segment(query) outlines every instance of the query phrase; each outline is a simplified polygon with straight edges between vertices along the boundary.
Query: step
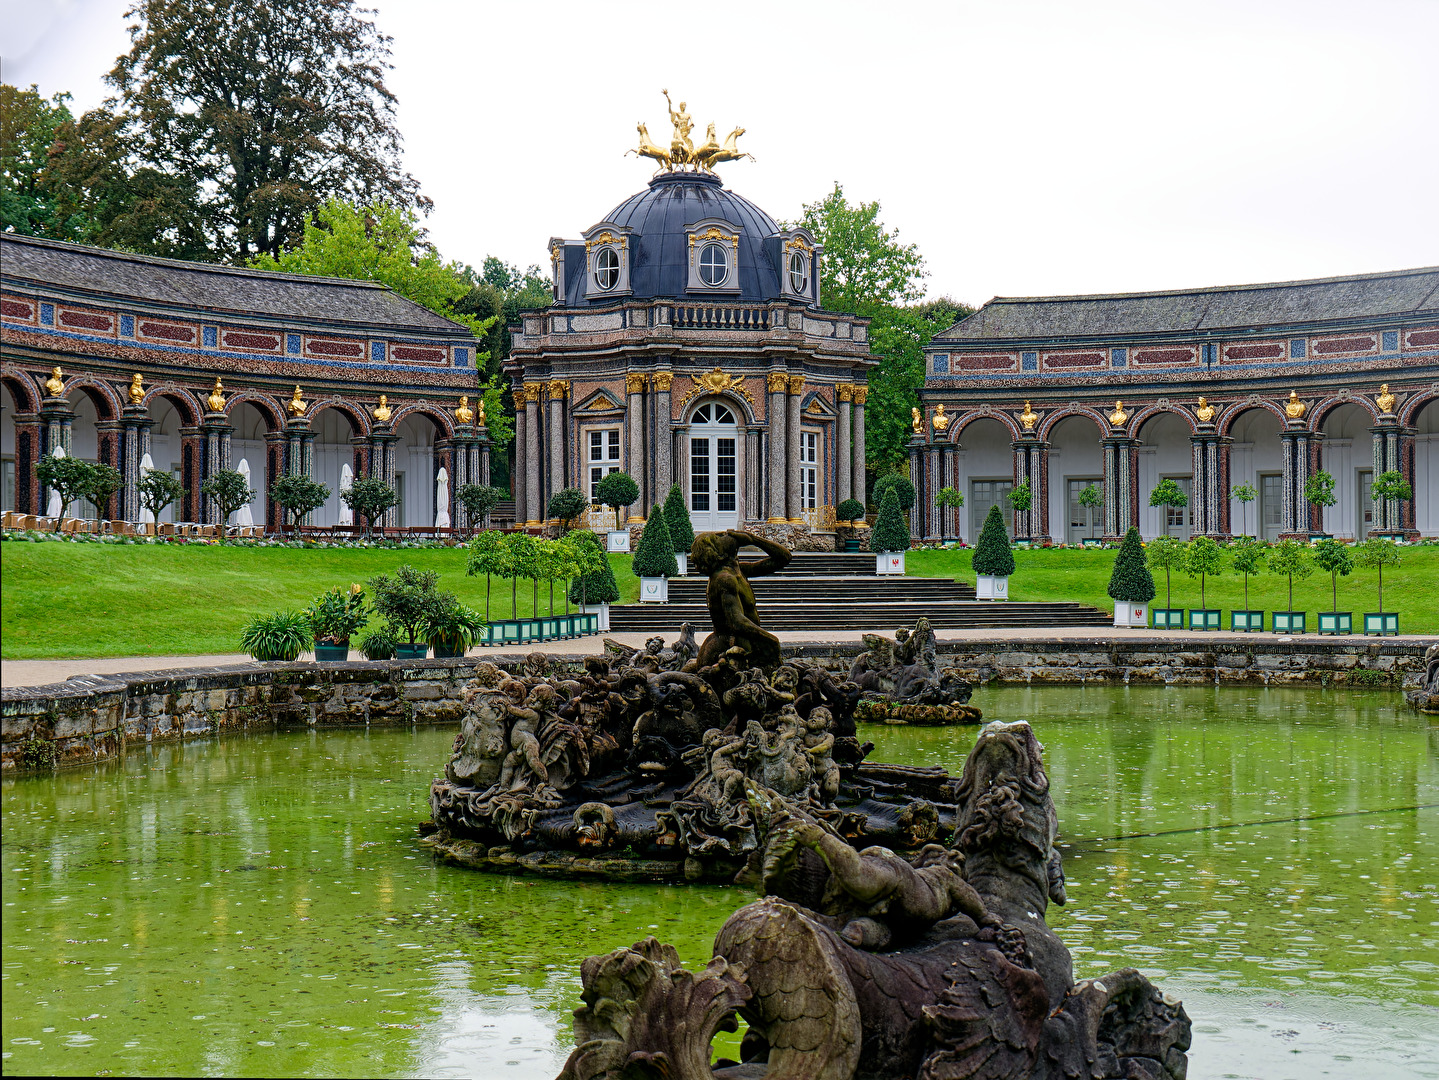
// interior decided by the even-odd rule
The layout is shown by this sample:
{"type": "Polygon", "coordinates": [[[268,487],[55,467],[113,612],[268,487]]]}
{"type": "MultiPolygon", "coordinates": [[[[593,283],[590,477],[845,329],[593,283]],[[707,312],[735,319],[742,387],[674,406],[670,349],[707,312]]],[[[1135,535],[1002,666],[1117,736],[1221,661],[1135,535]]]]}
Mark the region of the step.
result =
{"type": "MultiPolygon", "coordinates": [[[[836,630],[897,629],[925,616],[935,628],[1090,627],[1111,626],[1112,616],[1103,610],[1076,603],[1035,603],[921,600],[866,603],[855,607],[828,604],[772,602],[760,608],[761,623],[770,630],[836,630]]],[[[675,632],[683,621],[693,623],[697,632],[708,632],[712,624],[703,604],[673,602],[666,604],[613,606],[610,613],[612,631],[675,632]]]]}

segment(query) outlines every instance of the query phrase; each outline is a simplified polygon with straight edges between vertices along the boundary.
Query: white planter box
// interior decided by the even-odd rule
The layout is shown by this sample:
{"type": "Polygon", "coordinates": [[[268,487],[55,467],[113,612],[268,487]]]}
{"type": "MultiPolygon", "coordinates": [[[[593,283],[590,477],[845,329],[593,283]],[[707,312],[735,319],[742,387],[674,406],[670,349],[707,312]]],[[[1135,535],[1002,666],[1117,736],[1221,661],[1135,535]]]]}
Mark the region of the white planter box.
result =
{"type": "Polygon", "coordinates": [[[905,552],[876,552],[876,575],[903,575],[905,571],[905,552]]]}
{"type": "Polygon", "coordinates": [[[581,613],[588,614],[592,613],[598,615],[598,631],[603,632],[610,632],[610,607],[609,603],[580,605],[581,613]]]}
{"type": "Polygon", "coordinates": [[[1008,600],[1008,576],[977,575],[976,591],[978,600],[1008,600]]]}
{"type": "Polygon", "coordinates": [[[1114,620],[1113,626],[1118,627],[1136,627],[1147,628],[1148,605],[1143,603],[1132,603],[1124,604],[1116,601],[1114,620]]]}
{"type": "Polygon", "coordinates": [[[630,549],[630,535],[628,529],[622,530],[611,530],[607,532],[607,551],[617,553],[628,553],[630,549]]]}
{"type": "Polygon", "coordinates": [[[639,599],[641,603],[663,603],[668,602],[668,577],[641,577],[641,589],[639,599]]]}
{"type": "Polygon", "coordinates": [[[687,576],[687,552],[677,552],[675,556],[678,567],[678,576],[687,576]]]}

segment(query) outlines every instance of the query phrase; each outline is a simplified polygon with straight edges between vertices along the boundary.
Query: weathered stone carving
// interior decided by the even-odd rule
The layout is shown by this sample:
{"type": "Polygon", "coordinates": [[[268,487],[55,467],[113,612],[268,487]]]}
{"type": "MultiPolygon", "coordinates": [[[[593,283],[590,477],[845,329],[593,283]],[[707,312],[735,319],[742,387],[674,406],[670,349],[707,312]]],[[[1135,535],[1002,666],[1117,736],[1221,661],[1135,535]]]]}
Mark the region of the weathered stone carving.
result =
{"type": "Polygon", "coordinates": [[[1406,700],[1416,709],[1427,714],[1439,714],[1439,643],[1428,647],[1424,655],[1425,668],[1416,686],[1406,692],[1406,700]]]}
{"type": "Polygon", "coordinates": [[[878,634],[864,634],[862,638],[868,650],[856,658],[849,673],[849,680],[862,689],[863,697],[859,708],[861,719],[878,722],[936,724],[953,723],[978,723],[983,718],[980,711],[967,705],[972,693],[971,685],[952,671],[940,673],[937,664],[935,635],[927,619],[920,618],[912,629],[899,629],[892,642],[878,634]]]}
{"type": "Polygon", "coordinates": [[[701,646],[698,658],[702,666],[712,665],[733,648],[743,649],[748,661],[745,666],[771,670],[780,664],[779,640],[760,626],[753,592],[749,584],[749,578],[775,573],[790,563],[791,553],[788,549],[761,536],[746,532],[732,530],[721,533],[704,533],[695,538],[691,553],[696,569],[708,577],[706,597],[708,610],[715,628],[701,646]],[[767,559],[741,567],[738,558],[739,548],[751,544],[766,553],[767,559]]]}

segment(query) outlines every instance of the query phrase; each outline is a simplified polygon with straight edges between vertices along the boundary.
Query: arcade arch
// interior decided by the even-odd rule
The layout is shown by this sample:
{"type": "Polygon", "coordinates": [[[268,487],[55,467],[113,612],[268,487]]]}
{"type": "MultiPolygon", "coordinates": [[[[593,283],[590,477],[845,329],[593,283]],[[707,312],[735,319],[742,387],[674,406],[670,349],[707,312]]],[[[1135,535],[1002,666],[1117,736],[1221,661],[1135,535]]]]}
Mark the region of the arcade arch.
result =
{"type": "Polygon", "coordinates": [[[1267,409],[1257,406],[1239,413],[1229,427],[1230,479],[1230,496],[1236,487],[1247,485],[1253,488],[1257,497],[1248,504],[1230,497],[1230,530],[1233,535],[1248,535],[1274,541],[1282,530],[1282,454],[1279,419],[1267,409]]]}
{"type": "Polygon", "coordinates": [[[1009,428],[994,418],[982,417],[967,423],[958,434],[959,449],[955,452],[960,490],[965,499],[965,512],[959,514],[959,534],[969,544],[976,542],[990,506],[1000,505],[1008,533],[1013,533],[1013,516],[1008,498],[1013,488],[1014,464],[1013,437],[1009,428]]]}
{"type": "Polygon", "coordinates": [[[1080,506],[1079,494],[1091,483],[1103,493],[1104,483],[1102,433],[1093,419],[1084,415],[1072,415],[1059,420],[1048,432],[1049,517],[1049,531],[1055,540],[1076,544],[1083,539],[1101,537],[1104,532],[1104,507],[1092,508],[1080,506]]]}
{"type": "Polygon", "coordinates": [[[1138,526],[1143,537],[1149,539],[1165,534],[1184,540],[1190,537],[1192,528],[1193,474],[1193,453],[1190,427],[1183,417],[1173,412],[1163,411],[1154,414],[1143,422],[1137,434],[1138,439],[1136,476],[1139,507],[1138,526]],[[1190,505],[1180,508],[1153,507],[1149,505],[1150,494],[1163,479],[1173,479],[1189,498],[1190,505]]]}
{"type": "Polygon", "coordinates": [[[1375,422],[1369,411],[1358,404],[1350,403],[1336,406],[1324,416],[1320,429],[1324,436],[1321,446],[1322,467],[1334,477],[1336,504],[1323,510],[1323,530],[1334,536],[1346,539],[1363,538],[1374,526],[1374,504],[1370,496],[1373,474],[1373,436],[1369,430],[1375,422]]]}

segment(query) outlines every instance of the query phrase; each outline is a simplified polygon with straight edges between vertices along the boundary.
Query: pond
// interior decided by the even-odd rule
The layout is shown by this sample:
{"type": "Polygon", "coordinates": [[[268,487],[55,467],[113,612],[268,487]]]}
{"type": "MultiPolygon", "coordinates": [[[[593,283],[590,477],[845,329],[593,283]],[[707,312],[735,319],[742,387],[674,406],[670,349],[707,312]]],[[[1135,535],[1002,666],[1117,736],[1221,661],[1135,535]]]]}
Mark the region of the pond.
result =
{"type": "MultiPolygon", "coordinates": [[[[429,782],[448,757],[454,728],[237,737],[154,749],[100,769],[3,783],[3,1071],[62,1074],[553,1077],[569,1050],[580,960],[654,935],[677,946],[688,965],[703,965],[723,918],[753,897],[737,887],[603,885],[490,875],[435,864],[415,840],[429,782]]],[[[1190,1077],[1439,1077],[1439,732],[1384,692],[1185,688],[984,688],[974,699],[990,719],[1029,719],[1043,744],[1059,812],[1071,903],[1049,912],[1084,977],[1132,964],[1184,999],[1195,1026],[1190,1077]]],[[[878,761],[942,765],[958,773],[976,729],[867,728],[878,761]]]]}

